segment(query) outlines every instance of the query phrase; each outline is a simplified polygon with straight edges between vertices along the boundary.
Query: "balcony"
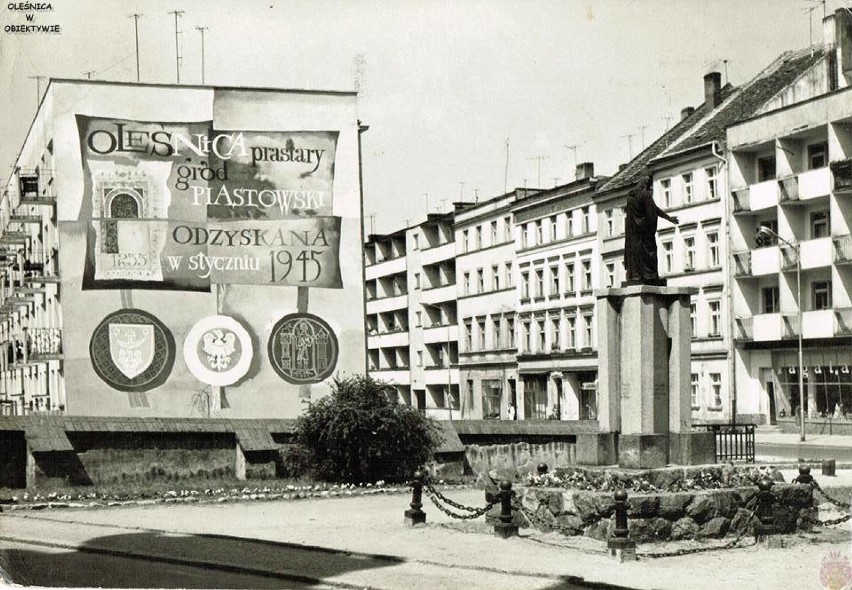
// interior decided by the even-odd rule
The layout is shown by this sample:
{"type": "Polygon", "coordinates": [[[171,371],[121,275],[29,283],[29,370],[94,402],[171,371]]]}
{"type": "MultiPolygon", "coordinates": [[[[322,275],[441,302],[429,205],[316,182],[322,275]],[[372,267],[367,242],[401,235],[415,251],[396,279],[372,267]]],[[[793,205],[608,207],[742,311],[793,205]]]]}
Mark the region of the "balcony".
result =
{"type": "Polygon", "coordinates": [[[392,311],[402,309],[406,309],[408,306],[408,294],[402,294],[389,297],[376,298],[367,300],[366,305],[368,314],[374,314],[392,311]]]}
{"type": "Polygon", "coordinates": [[[457,297],[456,286],[455,282],[450,284],[442,285],[437,287],[422,289],[421,296],[421,303],[426,304],[431,304],[435,305],[444,302],[456,300],[457,297]]]}
{"type": "Polygon", "coordinates": [[[771,314],[761,314],[753,316],[752,321],[752,338],[755,342],[768,341],[776,341],[791,338],[797,336],[796,327],[798,323],[796,314],[769,313],[771,314]]]}
{"type": "Polygon", "coordinates": [[[749,204],[749,188],[745,188],[733,190],[733,212],[735,215],[740,214],[750,214],[751,212],[749,204]]]}
{"type": "Polygon", "coordinates": [[[831,191],[831,170],[827,167],[807,171],[798,175],[798,198],[802,201],[810,200],[828,196],[831,191]]]}
{"type": "Polygon", "coordinates": [[[838,236],[833,239],[834,253],[833,259],[836,264],[848,264],[852,263],[852,236],[846,235],[848,236],[838,236]]]}
{"type": "Polygon", "coordinates": [[[753,317],[738,317],[735,321],[735,339],[740,340],[754,340],[753,321],[753,317]]]}
{"type": "Polygon", "coordinates": [[[365,275],[367,281],[392,275],[406,273],[406,256],[398,257],[384,260],[365,267],[365,275]]]}
{"type": "MultiPolygon", "coordinates": [[[[800,245],[802,269],[818,268],[830,266],[833,261],[833,239],[829,237],[802,241],[800,245]]],[[[782,258],[782,268],[785,266],[782,258]]],[[[795,269],[795,259],[792,268],[795,269]]],[[[791,257],[796,255],[792,252],[791,257]]]]}
{"type": "Polygon", "coordinates": [[[803,330],[802,335],[802,339],[815,338],[832,338],[835,334],[835,315],[834,310],[830,309],[821,310],[805,311],[802,315],[803,330]]]}
{"type": "Polygon", "coordinates": [[[56,206],[56,195],[47,195],[25,194],[21,196],[21,197],[18,203],[19,206],[29,206],[33,205],[38,206],[56,206]]]}
{"type": "Polygon", "coordinates": [[[752,278],[751,252],[741,252],[733,254],[734,264],[734,274],[735,278],[752,278]]]}
{"type": "Polygon", "coordinates": [[[831,175],[833,176],[834,186],[834,192],[837,194],[852,194],[852,158],[840,161],[832,162],[830,166],[831,175]]]}
{"type": "MultiPolygon", "coordinates": [[[[780,269],[783,271],[792,271],[797,269],[797,254],[794,248],[785,245],[779,247],[780,263],[780,269]]],[[[800,244],[800,249],[803,247],[801,242],[800,244]]]]}
{"type": "Polygon", "coordinates": [[[369,334],[367,344],[369,349],[396,347],[407,347],[409,344],[409,331],[400,329],[395,331],[377,333],[369,334]]]}
{"type": "Polygon", "coordinates": [[[773,246],[769,247],[755,249],[751,253],[751,268],[753,276],[759,276],[777,274],[781,269],[781,261],[780,250],[778,246],[773,246]]]}
{"type": "Polygon", "coordinates": [[[780,201],[780,185],[779,181],[775,179],[769,180],[750,185],[749,190],[749,198],[750,210],[755,211],[775,207],[780,201]]]}
{"type": "Polygon", "coordinates": [[[426,385],[446,385],[449,379],[451,383],[457,384],[459,379],[459,372],[458,368],[453,368],[438,366],[429,366],[425,368],[424,375],[424,380],[426,385]]]}
{"type": "Polygon", "coordinates": [[[424,327],[423,332],[423,341],[427,344],[451,342],[458,342],[458,327],[455,323],[448,325],[437,325],[429,327],[424,327]]]}
{"type": "Polygon", "coordinates": [[[456,248],[455,242],[448,242],[437,246],[424,249],[421,250],[421,264],[425,266],[454,259],[456,255],[455,246],[456,248]]]}
{"type": "Polygon", "coordinates": [[[406,368],[382,368],[380,369],[370,369],[369,372],[370,376],[376,379],[397,385],[410,385],[410,371],[406,368]]]}

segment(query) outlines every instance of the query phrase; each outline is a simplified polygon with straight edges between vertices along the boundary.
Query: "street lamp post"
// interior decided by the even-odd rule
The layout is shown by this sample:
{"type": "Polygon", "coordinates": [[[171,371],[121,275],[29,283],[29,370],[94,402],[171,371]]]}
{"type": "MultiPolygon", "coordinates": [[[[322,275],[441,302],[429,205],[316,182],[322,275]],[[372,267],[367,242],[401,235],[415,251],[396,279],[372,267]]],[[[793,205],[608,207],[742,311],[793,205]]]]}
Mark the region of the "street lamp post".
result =
{"type": "Polygon", "coordinates": [[[765,226],[761,226],[758,231],[758,235],[777,239],[793,249],[796,259],[797,289],[798,353],[798,373],[800,405],[800,442],[806,441],[806,431],[805,422],[807,414],[806,411],[806,397],[804,389],[803,350],[802,336],[803,328],[803,316],[801,286],[801,267],[800,244],[794,244],[783,238],[771,229],[765,226]]]}

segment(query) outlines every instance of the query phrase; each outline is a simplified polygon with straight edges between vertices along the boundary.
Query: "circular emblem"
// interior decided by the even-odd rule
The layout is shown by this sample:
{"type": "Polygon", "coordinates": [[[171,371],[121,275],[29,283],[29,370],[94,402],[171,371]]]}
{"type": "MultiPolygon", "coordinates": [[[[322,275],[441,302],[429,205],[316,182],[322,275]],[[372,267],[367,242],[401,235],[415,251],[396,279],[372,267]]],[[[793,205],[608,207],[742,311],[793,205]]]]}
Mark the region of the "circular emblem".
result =
{"type": "Polygon", "coordinates": [[[336,366],[339,350],[337,338],[330,326],[318,316],[306,313],[294,313],[284,317],[275,324],[268,343],[268,352],[273,368],[286,381],[293,384],[308,384],[321,382],[330,375],[336,366]]]}
{"type": "Polygon", "coordinates": [[[125,309],[108,314],[95,329],[90,340],[89,353],[93,368],[100,378],[114,388],[121,391],[146,391],[162,385],[170,374],[174,364],[176,348],[174,339],[170,331],[158,318],[147,312],[136,309],[125,309]]]}
{"type": "Polygon", "coordinates": [[[183,346],[184,358],[189,369],[196,378],[209,385],[222,386],[233,384],[245,375],[251,363],[253,351],[250,335],[240,323],[228,316],[217,315],[200,319],[188,333],[183,346]]]}

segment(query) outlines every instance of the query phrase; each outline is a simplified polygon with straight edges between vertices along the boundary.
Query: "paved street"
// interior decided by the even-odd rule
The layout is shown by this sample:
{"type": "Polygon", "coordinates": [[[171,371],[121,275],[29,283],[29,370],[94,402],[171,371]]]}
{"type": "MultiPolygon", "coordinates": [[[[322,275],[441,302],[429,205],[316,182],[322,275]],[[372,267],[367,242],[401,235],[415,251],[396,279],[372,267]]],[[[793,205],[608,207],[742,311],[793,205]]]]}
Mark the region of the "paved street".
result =
{"type": "MultiPolygon", "coordinates": [[[[411,529],[401,525],[408,498],[400,494],[333,499],[193,505],[165,505],[86,510],[16,511],[0,514],[0,539],[20,552],[6,552],[6,562],[21,569],[34,583],[46,585],[136,585],[150,575],[151,579],[142,585],[182,587],[300,587],[304,585],[413,590],[442,588],[535,589],[578,588],[577,578],[618,587],[657,588],[782,587],[792,579],[800,580],[799,588],[818,588],[821,560],[832,551],[848,551],[848,545],[799,543],[777,550],[751,546],[729,551],[617,564],[602,553],[600,543],[581,539],[566,543],[559,537],[524,530],[522,539],[496,539],[481,518],[472,523],[453,522],[427,502],[428,525],[411,529]],[[86,564],[78,574],[61,573],[72,557],[86,554],[86,564]]],[[[468,505],[482,505],[482,491],[454,490],[447,495],[468,505]]]]}

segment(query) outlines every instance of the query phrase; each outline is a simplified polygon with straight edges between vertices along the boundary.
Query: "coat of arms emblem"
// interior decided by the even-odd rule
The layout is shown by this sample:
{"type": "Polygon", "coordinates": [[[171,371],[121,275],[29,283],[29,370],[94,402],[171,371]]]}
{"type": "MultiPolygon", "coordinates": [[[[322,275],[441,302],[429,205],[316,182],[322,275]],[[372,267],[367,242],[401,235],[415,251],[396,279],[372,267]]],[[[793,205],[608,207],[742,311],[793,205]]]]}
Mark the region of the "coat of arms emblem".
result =
{"type": "Polygon", "coordinates": [[[128,379],[132,379],[146,370],[154,359],[154,326],[147,324],[109,324],[109,333],[110,356],[114,364],[128,379]]]}
{"type": "Polygon", "coordinates": [[[216,315],[201,319],[190,329],[184,342],[184,358],[188,368],[196,378],[209,385],[224,386],[235,383],[246,374],[251,363],[253,352],[251,338],[244,326],[230,316],[216,315]]]}

